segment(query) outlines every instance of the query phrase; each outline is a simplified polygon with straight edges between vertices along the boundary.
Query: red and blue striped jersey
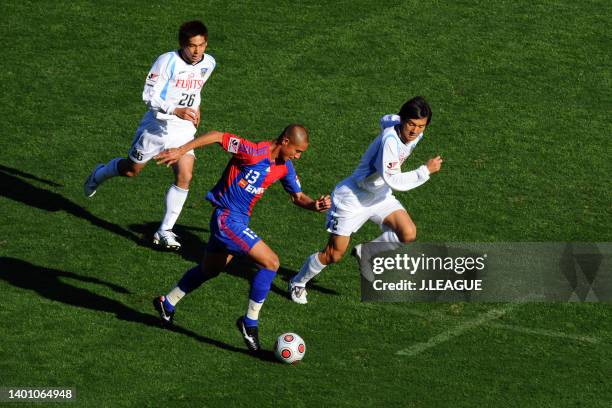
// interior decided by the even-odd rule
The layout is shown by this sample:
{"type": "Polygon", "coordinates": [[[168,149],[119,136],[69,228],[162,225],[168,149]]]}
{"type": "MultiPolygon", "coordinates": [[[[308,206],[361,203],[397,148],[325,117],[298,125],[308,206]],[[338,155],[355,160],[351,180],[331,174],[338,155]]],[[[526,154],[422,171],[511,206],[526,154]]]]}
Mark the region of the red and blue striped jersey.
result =
{"type": "Polygon", "coordinates": [[[222,176],[212,190],[208,192],[206,199],[213,203],[216,207],[228,209],[232,212],[250,216],[253,208],[256,203],[263,195],[268,186],[279,180],[288,193],[296,193],[301,192],[301,187],[293,165],[289,159],[284,164],[275,164],[270,157],[270,150],[273,142],[268,141],[256,143],[252,142],[230,133],[223,133],[222,145],[225,150],[233,154],[222,176]]]}

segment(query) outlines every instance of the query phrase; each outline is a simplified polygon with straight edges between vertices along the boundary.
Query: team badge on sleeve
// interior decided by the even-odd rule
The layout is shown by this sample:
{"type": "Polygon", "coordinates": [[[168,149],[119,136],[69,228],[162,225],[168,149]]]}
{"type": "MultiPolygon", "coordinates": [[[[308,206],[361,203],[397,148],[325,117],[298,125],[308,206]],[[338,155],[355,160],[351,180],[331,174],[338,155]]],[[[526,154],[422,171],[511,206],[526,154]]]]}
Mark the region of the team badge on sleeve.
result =
{"type": "Polygon", "coordinates": [[[237,138],[231,137],[228,144],[228,151],[232,153],[238,153],[238,151],[240,144],[240,140],[237,138]]]}
{"type": "Polygon", "coordinates": [[[159,76],[159,74],[151,72],[148,76],[146,81],[149,83],[154,84],[157,80],[159,76]]]}
{"type": "Polygon", "coordinates": [[[386,168],[390,170],[395,169],[398,167],[399,162],[395,161],[391,161],[393,162],[389,162],[386,164],[386,168]]]}
{"type": "Polygon", "coordinates": [[[385,164],[385,171],[389,174],[394,174],[400,171],[400,163],[397,161],[390,161],[385,164]]]}

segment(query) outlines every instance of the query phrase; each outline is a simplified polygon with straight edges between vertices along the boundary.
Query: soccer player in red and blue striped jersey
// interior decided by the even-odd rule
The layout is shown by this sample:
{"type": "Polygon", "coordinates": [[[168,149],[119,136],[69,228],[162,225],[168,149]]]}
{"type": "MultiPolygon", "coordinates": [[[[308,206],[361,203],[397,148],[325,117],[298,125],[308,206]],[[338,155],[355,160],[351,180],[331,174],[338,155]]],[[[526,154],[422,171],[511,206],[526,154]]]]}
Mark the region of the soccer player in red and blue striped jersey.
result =
{"type": "Polygon", "coordinates": [[[302,125],[292,124],[285,128],[276,140],[254,143],[233,134],[211,131],[176,149],[168,150],[155,157],[158,162],[169,165],[176,162],[184,153],[196,148],[217,143],[233,155],[220,179],[206,197],[214,207],[210,223],[211,234],[202,263],[186,272],[176,286],[169,293],[154,300],[154,306],[165,324],[171,324],[176,304],[187,294],[199,287],[203,282],[218,275],[235,255],[246,255],[260,267],[252,280],[247,311],[245,315],[238,318],[237,325],[250,352],[259,352],[258,323],[259,312],[270,288],[280,264],[278,256],[249,226],[250,217],[254,206],[270,185],[279,180],[295,205],[306,209],[319,212],[327,211],[331,206],[330,196],[322,196],[315,200],[303,193],[291,160],[299,159],[308,146],[308,132],[302,125]]]}

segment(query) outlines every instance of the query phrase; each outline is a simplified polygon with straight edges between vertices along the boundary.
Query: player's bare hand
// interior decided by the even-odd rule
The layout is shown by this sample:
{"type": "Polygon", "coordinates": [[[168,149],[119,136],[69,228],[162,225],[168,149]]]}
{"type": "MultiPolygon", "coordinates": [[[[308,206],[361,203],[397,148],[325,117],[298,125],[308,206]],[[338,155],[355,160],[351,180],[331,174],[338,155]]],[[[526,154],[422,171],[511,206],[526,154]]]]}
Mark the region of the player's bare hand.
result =
{"type": "Polygon", "coordinates": [[[429,160],[426,164],[430,174],[432,174],[439,171],[443,162],[443,161],[440,156],[436,156],[436,157],[429,160]]]}
{"type": "Polygon", "coordinates": [[[327,211],[330,207],[331,209],[331,197],[328,195],[327,195],[319,197],[316,201],[315,199],[315,210],[318,212],[322,212],[327,211]]]}
{"type": "Polygon", "coordinates": [[[165,150],[154,157],[158,165],[159,164],[165,164],[167,167],[177,162],[183,154],[178,148],[171,148],[166,150],[165,150]]]}
{"type": "Polygon", "coordinates": [[[193,109],[185,107],[177,107],[174,111],[174,115],[182,119],[190,121],[197,127],[199,123],[199,111],[197,111],[193,109]]]}

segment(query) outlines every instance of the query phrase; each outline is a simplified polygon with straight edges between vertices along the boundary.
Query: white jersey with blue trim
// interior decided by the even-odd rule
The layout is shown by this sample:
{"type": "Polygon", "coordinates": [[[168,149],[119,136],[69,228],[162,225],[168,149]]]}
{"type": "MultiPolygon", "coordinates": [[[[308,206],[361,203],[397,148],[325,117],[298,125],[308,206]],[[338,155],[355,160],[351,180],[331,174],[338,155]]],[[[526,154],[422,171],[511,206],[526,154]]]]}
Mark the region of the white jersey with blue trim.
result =
{"type": "Polygon", "coordinates": [[[206,53],[200,62],[193,64],[184,61],[177,50],[162,54],[157,58],[147,76],[142,97],[149,110],[144,119],[153,117],[159,120],[175,122],[190,122],[173,115],[174,109],[178,107],[187,107],[195,110],[199,108],[201,98],[200,94],[203,87],[211,75],[216,65],[215,59],[206,53]]]}
{"type": "Polygon", "coordinates": [[[385,196],[392,193],[392,190],[405,191],[418,187],[429,179],[429,171],[425,164],[410,172],[401,172],[401,165],[406,160],[423,137],[423,132],[413,141],[404,144],[399,136],[400,116],[388,114],[380,119],[381,131],[379,135],[369,146],[353,174],[349,177],[355,186],[379,197],[385,196]]]}

